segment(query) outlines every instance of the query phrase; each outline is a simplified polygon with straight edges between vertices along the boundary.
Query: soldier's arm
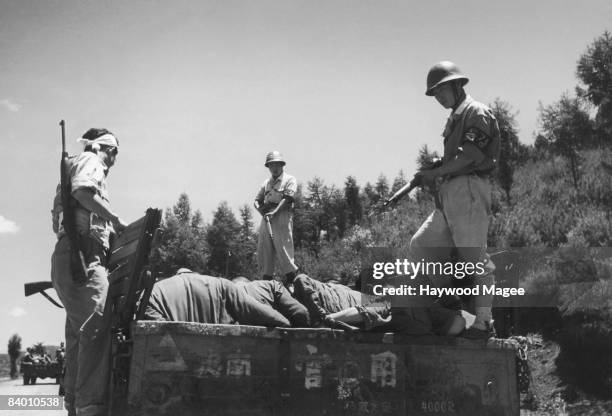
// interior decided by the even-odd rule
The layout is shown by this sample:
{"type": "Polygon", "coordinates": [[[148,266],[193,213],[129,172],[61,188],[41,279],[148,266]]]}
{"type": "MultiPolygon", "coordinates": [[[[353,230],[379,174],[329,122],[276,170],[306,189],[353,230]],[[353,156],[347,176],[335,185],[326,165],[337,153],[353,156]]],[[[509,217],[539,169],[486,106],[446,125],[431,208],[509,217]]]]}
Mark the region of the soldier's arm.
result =
{"type": "Polygon", "coordinates": [[[85,188],[80,188],[73,191],[72,196],[85,208],[112,223],[117,233],[127,227],[127,224],[112,212],[110,205],[91,189],[85,188]]]}
{"type": "MultiPolygon", "coordinates": [[[[489,114],[488,110],[478,108],[469,118],[468,126],[463,134],[461,145],[459,148],[459,152],[455,158],[432,170],[419,173],[422,176],[430,179],[442,176],[449,175],[459,172],[470,166],[478,167],[481,170],[491,169],[495,166],[496,160],[486,155],[484,149],[491,149],[491,145],[499,149],[498,137],[498,129],[496,120],[489,114]]],[[[493,153],[498,155],[499,151],[495,150],[493,153]]]]}
{"type": "Polygon", "coordinates": [[[280,202],[276,207],[275,209],[265,215],[272,217],[282,210],[284,206],[288,203],[286,198],[283,198],[280,202]]]}
{"type": "Polygon", "coordinates": [[[160,294],[159,289],[157,285],[154,285],[152,293],[149,298],[148,304],[145,311],[145,320],[166,321],[170,320],[166,313],[164,313],[163,307],[159,306],[164,304],[163,303],[160,298],[160,294]]]}
{"type": "Polygon", "coordinates": [[[461,146],[461,153],[474,161],[474,165],[480,170],[494,169],[500,154],[500,133],[498,123],[490,109],[483,106],[479,106],[473,110],[466,124],[466,130],[463,136],[461,146]]]}
{"type": "Polygon", "coordinates": [[[291,177],[287,182],[282,191],[283,195],[283,198],[274,210],[269,213],[270,216],[274,216],[274,215],[282,210],[285,206],[289,206],[293,203],[295,194],[297,190],[297,185],[295,179],[291,177]]]}
{"type": "Polygon", "coordinates": [[[264,183],[260,188],[254,200],[254,207],[262,216],[266,213],[263,206],[265,193],[265,187],[266,183],[264,181],[264,183]]]}
{"type": "Polygon", "coordinates": [[[254,204],[253,205],[257,212],[259,212],[262,216],[265,214],[262,208],[263,208],[261,203],[257,200],[254,200],[254,204]]]}

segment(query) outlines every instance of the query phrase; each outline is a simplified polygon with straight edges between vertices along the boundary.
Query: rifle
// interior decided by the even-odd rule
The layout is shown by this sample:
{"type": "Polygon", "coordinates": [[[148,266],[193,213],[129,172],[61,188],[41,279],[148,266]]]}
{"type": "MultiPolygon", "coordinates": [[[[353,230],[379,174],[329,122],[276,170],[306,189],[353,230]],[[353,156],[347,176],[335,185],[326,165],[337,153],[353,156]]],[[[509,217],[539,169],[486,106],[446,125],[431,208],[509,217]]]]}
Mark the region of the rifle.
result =
{"type": "Polygon", "coordinates": [[[38,282],[32,282],[24,284],[24,288],[25,296],[27,297],[37,293],[40,293],[52,303],[59,308],[63,308],[63,306],[59,304],[56,300],[51,297],[44,291],[48,289],[53,288],[52,282],[48,281],[42,281],[38,282]]]}
{"type": "Polygon", "coordinates": [[[424,170],[430,170],[442,166],[442,160],[438,158],[433,158],[430,162],[426,164],[413,176],[412,180],[397,191],[389,198],[385,200],[382,204],[375,207],[368,215],[368,218],[374,214],[385,212],[390,207],[395,205],[404,196],[410,193],[414,188],[421,187],[424,185],[422,176],[418,173],[424,170]]]}
{"type": "Polygon", "coordinates": [[[62,141],[62,153],[60,167],[60,179],[62,210],[62,222],[66,235],[70,242],[71,250],[71,269],[74,282],[84,282],[87,278],[87,267],[83,253],[80,249],[80,237],[76,228],[76,223],[71,194],[70,171],[69,155],[66,150],[65,137],[65,120],[60,121],[62,141]]]}
{"type": "Polygon", "coordinates": [[[268,233],[271,240],[274,241],[274,236],[269,217],[264,215],[264,220],[265,218],[268,233]]]}

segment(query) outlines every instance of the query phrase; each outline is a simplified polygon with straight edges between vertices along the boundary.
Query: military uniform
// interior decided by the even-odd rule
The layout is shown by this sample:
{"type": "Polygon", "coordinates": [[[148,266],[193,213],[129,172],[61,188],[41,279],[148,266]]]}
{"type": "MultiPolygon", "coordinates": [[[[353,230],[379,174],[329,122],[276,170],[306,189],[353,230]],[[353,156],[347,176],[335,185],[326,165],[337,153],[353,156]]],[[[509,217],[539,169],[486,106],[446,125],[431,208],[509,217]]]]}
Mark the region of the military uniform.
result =
{"type": "Polygon", "coordinates": [[[186,272],[155,283],[145,313],[145,319],[167,321],[179,321],[218,324],[236,324],[287,327],[291,325],[285,317],[268,305],[264,305],[248,295],[234,283],[226,279],[203,275],[191,272],[186,272]]]}
{"type": "Polygon", "coordinates": [[[255,199],[265,212],[270,212],[280,203],[283,198],[288,198],[292,201],[287,204],[271,218],[270,222],[274,238],[272,242],[266,224],[265,218],[262,218],[259,231],[257,252],[259,265],[262,270],[263,275],[272,276],[274,271],[275,258],[278,262],[280,271],[283,275],[298,271],[294,261],[293,229],[293,204],[292,199],[297,191],[297,182],[294,177],[284,172],[277,178],[270,178],[264,181],[257,194],[255,199]]]}
{"type": "MultiPolygon", "coordinates": [[[[74,282],[71,266],[71,243],[62,226],[62,210],[56,197],[54,209],[54,228],[58,238],[52,258],[51,278],[58,295],[65,308],[66,314],[65,332],[66,342],[66,371],[64,381],[66,406],[70,414],[87,415],[99,415],[105,412],[109,379],[110,357],[110,333],[108,329],[101,328],[98,338],[93,342],[80,335],[80,328],[91,315],[103,312],[108,286],[106,260],[112,226],[109,222],[80,206],[75,209],[75,219],[77,231],[81,236],[81,246],[87,268],[87,278],[85,282],[74,282]]],[[[108,203],[106,180],[108,168],[96,154],[91,152],[83,152],[73,160],[69,176],[73,193],[81,188],[90,190],[108,203]]]]}
{"type": "Polygon", "coordinates": [[[271,306],[289,320],[294,327],[309,327],[309,313],[305,306],[292,297],[291,293],[279,281],[271,280],[256,280],[245,283],[238,283],[238,286],[242,288],[247,294],[263,304],[271,306]]]}
{"type": "MultiPolygon", "coordinates": [[[[467,166],[458,171],[443,177],[439,189],[439,198],[441,205],[427,219],[413,237],[410,244],[411,252],[415,261],[449,261],[454,255],[457,261],[476,263],[481,262],[485,263],[485,272],[474,276],[473,285],[491,285],[494,281],[492,272],[496,269],[486,253],[489,218],[491,210],[491,183],[488,175],[493,171],[500,153],[500,134],[498,124],[490,109],[484,105],[473,100],[470,96],[466,96],[451,114],[444,130],[444,152],[443,163],[448,163],[460,155],[471,160],[467,166]]],[[[476,311],[482,307],[490,309],[480,318],[489,323],[491,319],[490,310],[493,296],[481,295],[474,299],[476,311]]],[[[447,284],[440,276],[430,280],[439,286],[447,284]]]]}
{"type": "Polygon", "coordinates": [[[353,290],[346,286],[341,284],[331,283],[324,283],[309,277],[305,274],[299,274],[294,281],[294,297],[308,309],[312,323],[316,324],[322,321],[326,315],[333,313],[339,312],[348,308],[364,304],[368,302],[359,291],[353,290]]]}

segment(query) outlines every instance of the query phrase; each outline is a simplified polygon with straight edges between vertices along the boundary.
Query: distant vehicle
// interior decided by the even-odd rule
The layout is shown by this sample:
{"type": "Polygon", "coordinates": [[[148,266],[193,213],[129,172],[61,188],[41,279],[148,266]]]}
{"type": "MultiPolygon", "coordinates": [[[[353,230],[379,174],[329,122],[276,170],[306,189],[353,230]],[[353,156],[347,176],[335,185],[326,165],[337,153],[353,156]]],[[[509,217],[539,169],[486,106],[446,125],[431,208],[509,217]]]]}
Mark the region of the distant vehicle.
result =
{"type": "Polygon", "coordinates": [[[46,362],[43,360],[35,360],[31,362],[21,362],[20,370],[23,375],[23,385],[36,384],[37,378],[55,378],[55,383],[60,384],[62,377],[63,363],[56,361],[46,362]]]}

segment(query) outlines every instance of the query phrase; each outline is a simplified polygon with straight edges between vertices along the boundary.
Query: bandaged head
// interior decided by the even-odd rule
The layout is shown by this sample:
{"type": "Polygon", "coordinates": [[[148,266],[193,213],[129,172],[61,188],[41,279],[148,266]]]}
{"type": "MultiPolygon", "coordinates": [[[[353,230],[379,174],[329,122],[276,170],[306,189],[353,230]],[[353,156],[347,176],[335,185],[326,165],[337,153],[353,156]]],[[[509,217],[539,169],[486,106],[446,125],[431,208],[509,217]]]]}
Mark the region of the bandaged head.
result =
{"type": "Polygon", "coordinates": [[[91,128],[80,138],[76,141],[84,144],[84,148],[86,149],[90,148],[95,151],[99,150],[102,146],[114,148],[118,150],[119,143],[117,138],[107,129],[91,128]]]}

